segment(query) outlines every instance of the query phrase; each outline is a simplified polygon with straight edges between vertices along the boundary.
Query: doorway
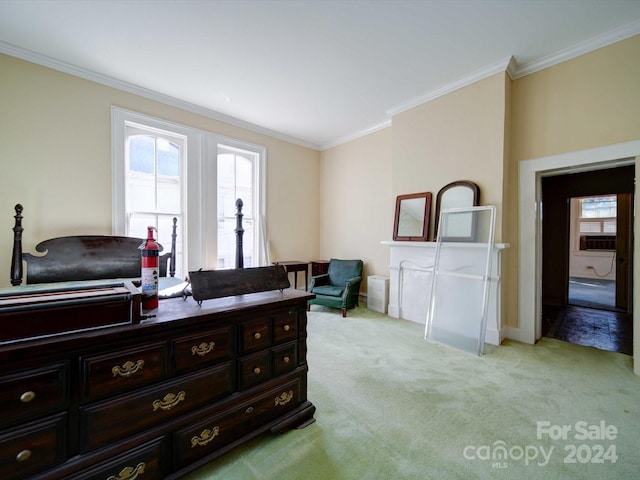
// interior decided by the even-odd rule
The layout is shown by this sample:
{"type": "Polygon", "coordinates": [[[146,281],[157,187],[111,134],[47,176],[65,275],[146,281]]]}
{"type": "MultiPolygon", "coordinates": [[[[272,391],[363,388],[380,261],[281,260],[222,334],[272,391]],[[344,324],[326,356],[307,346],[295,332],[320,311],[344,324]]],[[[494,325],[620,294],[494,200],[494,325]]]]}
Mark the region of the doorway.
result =
{"type": "Polygon", "coordinates": [[[542,178],[542,335],[557,338],[569,342],[633,355],[632,284],[632,265],[633,197],[635,165],[620,167],[589,172],[573,173],[542,178]]]}

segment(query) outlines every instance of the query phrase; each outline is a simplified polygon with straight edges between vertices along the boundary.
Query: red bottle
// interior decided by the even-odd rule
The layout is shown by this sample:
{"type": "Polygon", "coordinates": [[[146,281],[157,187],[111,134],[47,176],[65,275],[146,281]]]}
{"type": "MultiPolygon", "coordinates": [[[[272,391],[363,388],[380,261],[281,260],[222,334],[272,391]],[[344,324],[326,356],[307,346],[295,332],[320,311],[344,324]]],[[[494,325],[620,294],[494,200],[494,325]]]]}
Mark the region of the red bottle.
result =
{"type": "Polygon", "coordinates": [[[149,226],[147,239],[141,246],[141,282],[142,304],[142,310],[148,310],[158,308],[158,287],[159,265],[159,246],[153,237],[153,231],[155,227],[149,226]]]}

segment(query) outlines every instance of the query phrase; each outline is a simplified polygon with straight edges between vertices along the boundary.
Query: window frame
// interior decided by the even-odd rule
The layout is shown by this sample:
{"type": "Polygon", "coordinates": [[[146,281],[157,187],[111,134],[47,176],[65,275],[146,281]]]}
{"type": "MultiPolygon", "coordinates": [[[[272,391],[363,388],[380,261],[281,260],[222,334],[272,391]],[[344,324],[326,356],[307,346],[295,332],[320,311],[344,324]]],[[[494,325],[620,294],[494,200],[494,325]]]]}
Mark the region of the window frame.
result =
{"type": "Polygon", "coordinates": [[[126,236],[125,171],[125,126],[127,122],[162,131],[175,133],[186,137],[186,159],[182,167],[184,174],[182,243],[184,248],[182,271],[186,273],[200,268],[213,269],[217,267],[217,154],[218,144],[253,152],[258,154],[256,170],[254,201],[258,204],[254,207],[256,222],[256,266],[264,266],[269,264],[266,234],[266,147],[153,117],[117,107],[112,105],[112,136],[112,231],[114,235],[126,236]]]}

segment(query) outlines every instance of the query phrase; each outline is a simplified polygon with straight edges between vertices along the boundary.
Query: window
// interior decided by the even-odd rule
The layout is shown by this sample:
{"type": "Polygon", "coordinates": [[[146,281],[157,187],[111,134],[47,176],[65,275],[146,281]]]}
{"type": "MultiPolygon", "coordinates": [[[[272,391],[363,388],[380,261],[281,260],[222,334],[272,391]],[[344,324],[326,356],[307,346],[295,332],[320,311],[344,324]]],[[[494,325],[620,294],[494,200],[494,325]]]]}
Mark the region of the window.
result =
{"type": "Polygon", "coordinates": [[[264,167],[266,152],[264,147],[254,145],[112,107],[112,123],[113,231],[115,235],[146,237],[147,226],[155,226],[158,230],[158,240],[167,250],[171,244],[172,219],[176,216],[178,229],[176,276],[183,277],[192,269],[234,268],[235,262],[236,199],[241,198],[243,202],[243,246],[245,267],[268,265],[265,235],[264,167]]]}
{"type": "MultiPolygon", "coordinates": [[[[183,166],[185,162],[186,139],[182,136],[132,123],[126,121],[125,126],[125,235],[129,236],[145,238],[148,225],[156,228],[158,241],[167,252],[171,247],[171,238],[173,227],[173,218],[177,219],[176,266],[182,265],[182,229],[184,224],[183,205],[183,166]]],[[[177,274],[180,278],[183,273],[181,268],[177,268],[177,274]]]]}
{"type": "Polygon", "coordinates": [[[237,199],[241,199],[243,203],[242,211],[244,232],[243,239],[244,267],[250,267],[257,266],[254,262],[257,245],[257,239],[255,233],[256,220],[254,216],[255,209],[254,198],[256,176],[255,172],[259,155],[254,152],[239,149],[219,143],[217,157],[217,201],[218,223],[218,268],[231,267],[235,266],[236,235],[235,231],[237,223],[236,216],[237,209],[236,205],[237,199]]]}
{"type": "Polygon", "coordinates": [[[579,234],[586,234],[616,235],[617,197],[614,195],[608,195],[602,196],[584,197],[579,199],[580,203],[579,234]]]}

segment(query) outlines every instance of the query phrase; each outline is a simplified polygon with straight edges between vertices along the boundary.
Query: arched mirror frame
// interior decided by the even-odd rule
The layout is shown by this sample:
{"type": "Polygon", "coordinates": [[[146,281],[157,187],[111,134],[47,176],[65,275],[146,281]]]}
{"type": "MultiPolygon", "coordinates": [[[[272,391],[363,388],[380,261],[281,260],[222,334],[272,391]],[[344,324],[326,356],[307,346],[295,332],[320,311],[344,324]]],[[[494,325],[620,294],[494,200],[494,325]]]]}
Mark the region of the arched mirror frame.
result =
{"type": "MultiPolygon", "coordinates": [[[[439,221],[441,208],[452,208],[448,206],[442,206],[443,196],[445,194],[453,189],[462,188],[471,190],[472,196],[472,204],[466,205],[455,205],[455,207],[467,207],[478,206],[480,201],[480,189],[478,185],[471,181],[462,180],[449,183],[440,189],[436,196],[435,220],[434,223],[434,232],[433,236],[434,242],[437,238],[439,221]]],[[[447,238],[448,241],[460,241],[471,240],[471,238],[447,238]]]]}
{"type": "Polygon", "coordinates": [[[393,237],[393,241],[427,241],[428,237],[432,197],[432,193],[427,192],[413,194],[401,195],[396,196],[396,204],[394,224],[393,237]],[[420,208],[421,217],[419,221],[421,222],[421,232],[415,232],[415,235],[407,235],[406,229],[402,226],[403,211],[407,204],[405,203],[420,199],[424,199],[424,204],[420,208]]]}

